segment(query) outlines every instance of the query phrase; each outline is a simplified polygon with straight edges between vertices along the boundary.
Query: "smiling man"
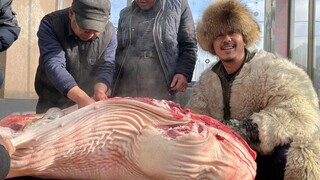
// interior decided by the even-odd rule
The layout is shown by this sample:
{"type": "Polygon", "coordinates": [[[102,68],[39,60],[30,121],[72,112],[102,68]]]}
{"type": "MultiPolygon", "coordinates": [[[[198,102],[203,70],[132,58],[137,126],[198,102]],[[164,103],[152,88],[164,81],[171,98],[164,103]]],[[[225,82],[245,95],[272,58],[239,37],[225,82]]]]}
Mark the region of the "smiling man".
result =
{"type": "Polygon", "coordinates": [[[193,112],[207,115],[219,120],[229,126],[244,138],[253,149],[257,151],[257,180],[262,179],[318,179],[320,175],[320,153],[319,149],[320,145],[319,137],[320,121],[318,98],[311,81],[306,73],[288,60],[262,50],[249,51],[248,49],[259,40],[260,34],[259,27],[250,12],[238,0],[218,0],[206,9],[197,27],[197,35],[200,46],[205,50],[217,56],[219,61],[203,72],[198,82],[193,88],[193,93],[187,107],[193,110],[193,112]]]}
{"type": "Polygon", "coordinates": [[[41,21],[38,32],[38,43],[40,51],[39,65],[37,71],[35,81],[35,89],[39,97],[36,112],[43,113],[52,107],[58,107],[62,109],[75,104],[80,108],[90,104],[96,101],[107,99],[107,93],[110,91],[114,70],[115,53],[117,45],[117,41],[115,28],[109,20],[110,10],[110,4],[109,0],[74,0],[71,7],[48,14],[41,21]]]}

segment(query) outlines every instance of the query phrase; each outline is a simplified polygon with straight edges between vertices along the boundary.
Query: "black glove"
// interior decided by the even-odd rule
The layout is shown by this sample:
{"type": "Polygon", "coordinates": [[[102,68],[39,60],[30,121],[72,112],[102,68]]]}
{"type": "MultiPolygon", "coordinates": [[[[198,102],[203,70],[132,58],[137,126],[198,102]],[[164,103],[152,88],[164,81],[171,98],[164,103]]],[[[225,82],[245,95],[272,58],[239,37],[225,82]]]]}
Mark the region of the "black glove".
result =
{"type": "Polygon", "coordinates": [[[238,120],[232,119],[226,121],[226,125],[232,129],[236,132],[250,144],[252,141],[252,143],[256,143],[260,142],[259,139],[259,133],[257,124],[252,122],[252,119],[238,120]]]}

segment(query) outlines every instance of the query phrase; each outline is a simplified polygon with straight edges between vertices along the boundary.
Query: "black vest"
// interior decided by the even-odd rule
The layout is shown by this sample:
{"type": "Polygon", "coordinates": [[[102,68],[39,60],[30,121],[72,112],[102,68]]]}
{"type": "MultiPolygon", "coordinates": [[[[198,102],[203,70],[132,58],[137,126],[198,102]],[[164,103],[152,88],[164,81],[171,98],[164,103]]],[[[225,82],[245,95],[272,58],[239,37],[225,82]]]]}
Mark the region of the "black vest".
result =
{"type": "MultiPolygon", "coordinates": [[[[95,73],[99,67],[96,66],[104,51],[108,45],[115,30],[111,22],[108,23],[104,32],[100,34],[98,38],[86,44],[90,47],[86,50],[82,50],[80,44],[84,42],[74,36],[70,36],[69,32],[70,24],[70,20],[68,14],[69,8],[61,10],[49,14],[44,17],[52,25],[54,33],[65,53],[67,71],[72,75],[80,88],[90,96],[93,96],[93,87],[96,82],[95,77],[95,73]]],[[[36,112],[41,113],[46,112],[46,110],[52,107],[58,107],[62,109],[75,104],[66,97],[66,93],[62,94],[56,89],[46,76],[45,69],[39,64],[36,74],[35,81],[35,89],[39,97],[36,112]]]]}

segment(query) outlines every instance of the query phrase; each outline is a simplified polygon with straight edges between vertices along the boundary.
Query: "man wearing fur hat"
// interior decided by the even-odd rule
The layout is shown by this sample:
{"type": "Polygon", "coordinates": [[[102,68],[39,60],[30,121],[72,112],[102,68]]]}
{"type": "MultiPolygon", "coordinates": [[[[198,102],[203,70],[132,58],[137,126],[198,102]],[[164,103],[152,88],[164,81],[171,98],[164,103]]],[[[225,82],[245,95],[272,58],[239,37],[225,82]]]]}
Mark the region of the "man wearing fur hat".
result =
{"type": "Polygon", "coordinates": [[[197,35],[200,46],[218,57],[219,61],[205,71],[193,89],[193,93],[187,107],[193,110],[193,112],[207,115],[219,120],[239,133],[258,154],[257,163],[257,179],[320,179],[320,143],[319,138],[320,118],[318,98],[308,75],[302,70],[286,59],[278,57],[262,50],[251,51],[247,49],[258,41],[260,33],[259,27],[249,11],[238,0],[218,0],[206,9],[197,27],[197,35]]]}

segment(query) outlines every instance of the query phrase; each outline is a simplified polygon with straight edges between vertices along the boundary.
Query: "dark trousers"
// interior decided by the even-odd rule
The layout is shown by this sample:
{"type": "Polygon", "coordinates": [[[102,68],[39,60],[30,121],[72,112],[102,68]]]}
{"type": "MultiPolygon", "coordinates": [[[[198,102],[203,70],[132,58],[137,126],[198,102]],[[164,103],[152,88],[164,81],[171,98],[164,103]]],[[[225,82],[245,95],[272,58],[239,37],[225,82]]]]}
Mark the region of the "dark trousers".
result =
{"type": "Polygon", "coordinates": [[[284,174],[287,156],[286,154],[290,146],[289,144],[275,148],[274,152],[270,155],[260,155],[258,154],[256,159],[257,165],[257,174],[255,180],[283,180],[284,178],[284,174]]]}

